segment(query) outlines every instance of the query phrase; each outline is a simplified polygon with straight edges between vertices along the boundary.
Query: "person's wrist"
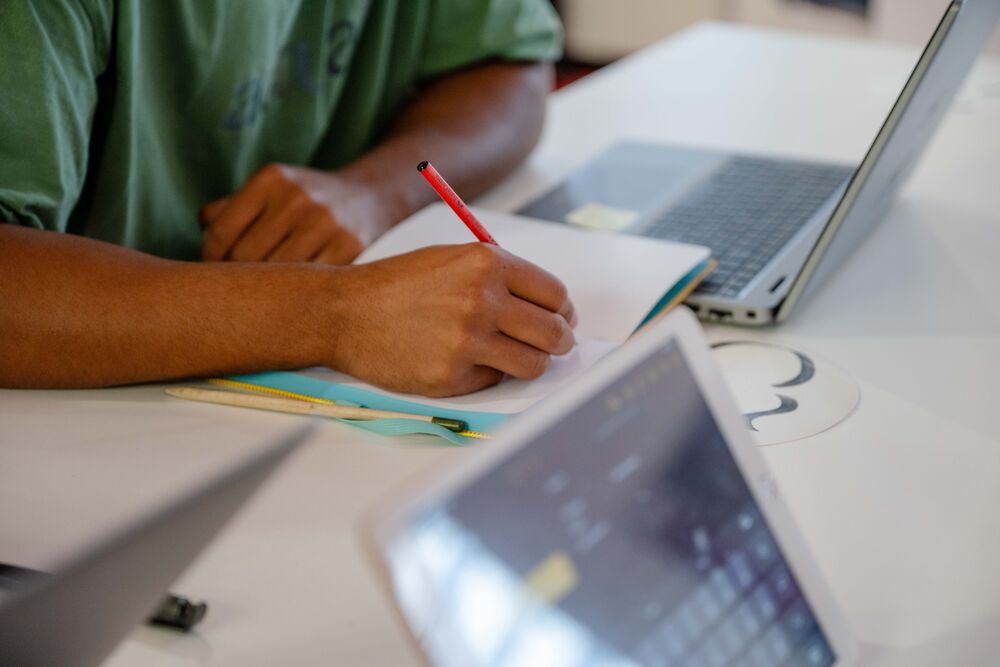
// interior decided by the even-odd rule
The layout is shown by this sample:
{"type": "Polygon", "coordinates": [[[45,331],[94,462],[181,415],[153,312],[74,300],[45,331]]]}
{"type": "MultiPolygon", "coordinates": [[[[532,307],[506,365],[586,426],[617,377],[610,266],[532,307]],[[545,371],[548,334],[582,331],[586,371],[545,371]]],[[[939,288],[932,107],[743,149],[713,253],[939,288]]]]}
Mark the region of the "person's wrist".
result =
{"type": "MultiPolygon", "coordinates": [[[[364,204],[371,212],[377,237],[416,211],[419,206],[415,206],[411,190],[413,184],[408,176],[409,172],[400,172],[401,164],[397,162],[388,167],[385,160],[377,155],[373,154],[364,157],[342,168],[336,174],[359,193],[364,204]]],[[[412,176],[417,176],[414,168],[412,176]]]]}
{"type": "Polygon", "coordinates": [[[357,315],[357,306],[350,278],[357,267],[347,266],[311,265],[307,268],[312,272],[301,312],[305,342],[303,346],[304,360],[303,366],[323,366],[339,369],[343,368],[343,360],[348,353],[351,323],[357,315]]]}

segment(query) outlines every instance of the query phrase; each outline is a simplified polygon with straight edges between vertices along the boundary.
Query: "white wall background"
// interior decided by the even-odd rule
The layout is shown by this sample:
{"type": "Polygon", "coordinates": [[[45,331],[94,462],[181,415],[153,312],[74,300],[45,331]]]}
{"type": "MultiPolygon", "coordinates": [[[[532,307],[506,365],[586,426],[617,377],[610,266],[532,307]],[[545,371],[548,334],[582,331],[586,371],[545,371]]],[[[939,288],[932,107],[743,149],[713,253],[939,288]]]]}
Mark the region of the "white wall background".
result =
{"type": "MultiPolygon", "coordinates": [[[[920,45],[926,42],[950,0],[874,0],[870,15],[863,17],[841,10],[782,0],[562,0],[561,4],[567,31],[567,56],[586,61],[607,62],[663,38],[700,20],[720,19],[763,25],[853,35],[920,45]]],[[[1000,57],[1000,33],[994,37],[989,52],[1000,57]]]]}

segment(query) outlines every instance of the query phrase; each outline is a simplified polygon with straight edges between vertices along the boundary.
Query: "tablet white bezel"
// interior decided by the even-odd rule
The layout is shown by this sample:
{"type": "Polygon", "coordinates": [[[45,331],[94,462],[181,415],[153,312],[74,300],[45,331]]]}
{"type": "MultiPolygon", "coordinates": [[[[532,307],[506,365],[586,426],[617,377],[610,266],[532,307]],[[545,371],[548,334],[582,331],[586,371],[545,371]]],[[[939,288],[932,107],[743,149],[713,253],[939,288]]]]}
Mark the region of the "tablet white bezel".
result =
{"type": "Polygon", "coordinates": [[[392,572],[385,556],[387,545],[406,527],[410,520],[458,493],[515,452],[544,433],[555,424],[673,339],[683,354],[708,407],[776,538],[786,559],[837,657],[834,667],[851,667],[857,664],[859,646],[846,620],[821,576],[752,438],[706,343],[697,320],[686,307],[681,307],[645,329],[584,374],[576,383],[527,411],[500,430],[493,441],[470,450],[463,461],[451,461],[417,477],[385,498],[373,508],[361,526],[364,546],[409,635],[426,661],[426,654],[419,638],[414,635],[395,594],[392,572]]]}

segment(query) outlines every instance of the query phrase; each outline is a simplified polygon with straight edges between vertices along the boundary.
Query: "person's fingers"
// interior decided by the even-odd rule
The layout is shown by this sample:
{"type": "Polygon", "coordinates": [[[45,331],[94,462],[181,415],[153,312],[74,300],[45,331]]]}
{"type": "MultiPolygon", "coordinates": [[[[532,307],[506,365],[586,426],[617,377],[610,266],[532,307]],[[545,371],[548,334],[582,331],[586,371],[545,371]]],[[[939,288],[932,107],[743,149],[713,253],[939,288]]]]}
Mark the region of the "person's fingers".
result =
{"type": "Polygon", "coordinates": [[[236,242],[228,254],[231,259],[237,261],[262,261],[269,256],[290,233],[302,211],[301,207],[289,206],[272,213],[272,208],[267,209],[264,214],[255,221],[236,242]]]}
{"type": "Polygon", "coordinates": [[[229,203],[212,224],[207,225],[203,238],[203,259],[210,261],[216,261],[224,259],[241,235],[264,211],[267,201],[267,191],[262,187],[253,187],[252,183],[232,197],[229,203]]]}
{"type": "Polygon", "coordinates": [[[554,276],[538,266],[512,255],[505,256],[505,272],[507,287],[512,294],[562,316],[568,323],[575,318],[575,310],[564,284],[554,276]]]}
{"type": "Polygon", "coordinates": [[[220,199],[210,202],[203,206],[200,212],[199,218],[199,222],[203,228],[215,221],[216,219],[230,202],[231,197],[225,197],[220,199]]]}
{"type": "Polygon", "coordinates": [[[360,253],[364,250],[364,246],[357,236],[350,230],[332,223],[333,233],[324,246],[320,248],[310,260],[313,262],[340,265],[349,264],[355,260],[360,253]]]}
{"type": "Polygon", "coordinates": [[[267,256],[266,261],[275,262],[290,262],[309,261],[319,253],[327,244],[336,232],[332,224],[318,224],[300,221],[280,244],[267,256]]]}
{"type": "Polygon", "coordinates": [[[561,316],[527,301],[517,298],[511,298],[499,311],[497,323],[499,330],[511,338],[525,343],[550,354],[561,355],[570,351],[575,341],[569,323],[561,316]]]}
{"type": "Polygon", "coordinates": [[[536,379],[542,375],[548,367],[550,355],[532,346],[513,339],[502,333],[497,332],[484,340],[482,349],[477,355],[478,364],[490,367],[520,379],[531,380],[536,379]]]}
{"type": "Polygon", "coordinates": [[[326,243],[310,261],[317,263],[337,265],[343,265],[351,263],[358,255],[362,249],[359,243],[355,240],[351,240],[344,234],[335,234],[331,240],[326,243]]]}

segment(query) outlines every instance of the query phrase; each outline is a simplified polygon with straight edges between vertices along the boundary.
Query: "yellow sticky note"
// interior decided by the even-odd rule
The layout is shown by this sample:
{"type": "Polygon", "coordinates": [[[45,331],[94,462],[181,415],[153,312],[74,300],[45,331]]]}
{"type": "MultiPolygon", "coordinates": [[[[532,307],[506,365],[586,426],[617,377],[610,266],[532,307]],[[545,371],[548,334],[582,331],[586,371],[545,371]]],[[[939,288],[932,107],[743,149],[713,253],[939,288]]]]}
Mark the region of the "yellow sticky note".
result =
{"type": "Polygon", "coordinates": [[[592,229],[611,231],[617,231],[628,227],[638,219],[638,212],[611,207],[597,202],[591,202],[576,209],[566,215],[566,221],[575,225],[592,229]]]}
{"type": "Polygon", "coordinates": [[[557,603],[564,598],[576,588],[579,579],[578,572],[570,556],[565,551],[556,551],[549,555],[526,576],[524,580],[525,586],[542,599],[553,604],[557,603]]]}

